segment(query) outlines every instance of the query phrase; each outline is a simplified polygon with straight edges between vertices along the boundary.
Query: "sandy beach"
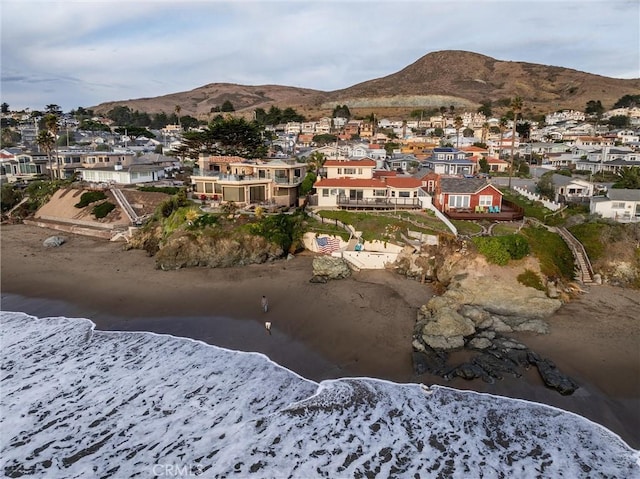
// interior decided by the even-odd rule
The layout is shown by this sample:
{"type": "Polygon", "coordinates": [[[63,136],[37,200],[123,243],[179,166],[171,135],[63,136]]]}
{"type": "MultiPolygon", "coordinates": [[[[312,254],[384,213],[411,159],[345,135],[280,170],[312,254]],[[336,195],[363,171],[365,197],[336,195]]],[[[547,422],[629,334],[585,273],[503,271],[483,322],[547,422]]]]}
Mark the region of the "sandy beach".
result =
{"type": "Polygon", "coordinates": [[[311,284],[313,254],[304,253],[288,261],[226,269],[191,269],[167,272],[156,270],[153,258],[138,250],[123,251],[123,244],[64,233],[68,241],[59,248],[44,248],[42,241],[57,232],[27,225],[3,225],[0,229],[2,310],[21,311],[38,316],[89,317],[101,330],[149,331],[189,337],[232,349],[260,352],[302,376],[317,380],[348,376],[370,376],[401,382],[434,383],[540,402],[578,413],[618,433],[630,446],[640,449],[640,292],[605,286],[593,286],[576,300],[562,307],[550,320],[551,334],[543,336],[522,334],[517,337],[580,382],[580,390],[566,398],[544,387],[536,372],[529,370],[523,379],[508,378],[493,384],[456,380],[449,382],[430,376],[414,377],[411,365],[411,336],[417,309],[433,295],[431,287],[386,271],[362,271],[348,279],[321,284],[311,284]],[[263,294],[269,298],[269,313],[263,313],[259,303],[263,294]],[[271,334],[264,327],[265,320],[273,323],[271,334]]]}

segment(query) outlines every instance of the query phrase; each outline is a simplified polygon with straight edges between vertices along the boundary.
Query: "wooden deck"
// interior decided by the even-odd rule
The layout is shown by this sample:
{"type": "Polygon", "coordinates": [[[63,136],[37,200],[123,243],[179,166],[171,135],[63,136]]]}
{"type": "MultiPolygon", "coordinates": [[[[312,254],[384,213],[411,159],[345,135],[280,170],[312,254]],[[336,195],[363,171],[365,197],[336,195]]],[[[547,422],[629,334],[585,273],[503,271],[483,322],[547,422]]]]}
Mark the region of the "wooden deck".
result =
{"type": "Polygon", "coordinates": [[[524,216],[524,210],[517,205],[506,200],[503,200],[499,213],[480,212],[476,212],[472,209],[452,209],[444,213],[451,219],[462,220],[468,220],[511,221],[521,220],[524,216]]]}

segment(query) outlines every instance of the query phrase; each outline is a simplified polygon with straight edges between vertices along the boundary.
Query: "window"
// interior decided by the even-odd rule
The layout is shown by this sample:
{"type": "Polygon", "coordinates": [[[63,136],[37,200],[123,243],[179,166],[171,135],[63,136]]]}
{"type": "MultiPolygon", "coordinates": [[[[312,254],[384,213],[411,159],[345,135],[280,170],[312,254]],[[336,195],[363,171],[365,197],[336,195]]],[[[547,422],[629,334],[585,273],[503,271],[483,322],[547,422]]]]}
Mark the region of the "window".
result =
{"type": "Polygon", "coordinates": [[[449,197],[448,206],[456,208],[468,208],[470,204],[470,197],[467,195],[450,195],[449,197]]]}
{"type": "Polygon", "coordinates": [[[624,209],[625,207],[625,202],[612,202],[612,209],[624,209]]]}
{"type": "Polygon", "coordinates": [[[329,197],[329,189],[322,189],[322,196],[325,197],[329,197]]]}
{"type": "Polygon", "coordinates": [[[363,170],[362,168],[358,168],[357,173],[358,175],[362,175],[363,174],[363,170]]]}
{"type": "Polygon", "coordinates": [[[338,168],[337,170],[337,174],[340,175],[342,174],[342,168],[338,168]]]}
{"type": "Polygon", "coordinates": [[[492,206],[493,201],[493,197],[490,195],[480,195],[479,200],[479,206],[492,206]]]}
{"type": "Polygon", "coordinates": [[[213,193],[213,184],[211,183],[204,183],[205,191],[207,193],[213,193]]]}
{"type": "Polygon", "coordinates": [[[386,190],[373,190],[373,196],[376,197],[386,197],[386,190]]]}
{"type": "Polygon", "coordinates": [[[348,175],[352,175],[356,174],[356,169],[354,168],[344,168],[344,174],[348,175]]]}
{"type": "Polygon", "coordinates": [[[399,197],[407,198],[410,197],[410,192],[406,191],[400,191],[398,194],[399,197]]]}

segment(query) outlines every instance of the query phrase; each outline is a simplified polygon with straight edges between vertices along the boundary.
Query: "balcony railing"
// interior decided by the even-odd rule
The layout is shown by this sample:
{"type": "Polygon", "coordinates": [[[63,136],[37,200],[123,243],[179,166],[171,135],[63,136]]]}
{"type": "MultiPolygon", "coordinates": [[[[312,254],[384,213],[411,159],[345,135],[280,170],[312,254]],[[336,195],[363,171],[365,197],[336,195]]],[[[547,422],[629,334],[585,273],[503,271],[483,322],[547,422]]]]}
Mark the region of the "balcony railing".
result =
{"type": "Polygon", "coordinates": [[[405,197],[393,198],[386,197],[374,198],[351,199],[344,196],[339,196],[337,200],[338,206],[348,208],[360,208],[373,209],[378,208],[382,209],[399,208],[421,208],[421,204],[418,198],[403,198],[405,197]]]}
{"type": "Polygon", "coordinates": [[[209,171],[197,169],[194,169],[192,176],[198,177],[206,177],[217,178],[218,181],[231,182],[256,181],[272,181],[281,186],[296,186],[300,184],[302,180],[302,177],[296,176],[291,178],[283,177],[273,177],[269,175],[264,176],[243,174],[234,174],[222,173],[218,171],[209,171]]]}

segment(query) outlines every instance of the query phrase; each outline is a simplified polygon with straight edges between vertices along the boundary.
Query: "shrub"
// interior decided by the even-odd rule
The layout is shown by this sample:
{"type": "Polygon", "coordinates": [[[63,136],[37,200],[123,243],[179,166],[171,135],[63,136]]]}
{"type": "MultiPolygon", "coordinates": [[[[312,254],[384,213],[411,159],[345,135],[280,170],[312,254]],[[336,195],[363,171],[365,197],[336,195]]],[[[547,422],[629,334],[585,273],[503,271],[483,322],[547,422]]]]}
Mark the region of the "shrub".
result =
{"type": "Polygon", "coordinates": [[[1,189],[0,198],[1,209],[3,212],[10,210],[14,206],[22,199],[22,192],[16,189],[10,184],[4,184],[1,189]]]}
{"type": "Polygon", "coordinates": [[[489,262],[501,265],[506,265],[510,259],[520,259],[526,256],[530,250],[528,241],[520,235],[516,234],[494,237],[477,237],[472,239],[479,252],[485,256],[489,262]]]}
{"type": "Polygon", "coordinates": [[[175,211],[187,205],[188,201],[183,191],[181,190],[176,195],[171,197],[163,202],[159,205],[157,210],[163,218],[168,218],[175,211]]]}
{"type": "Polygon", "coordinates": [[[541,279],[537,273],[529,269],[525,269],[525,271],[517,276],[517,281],[525,286],[534,288],[538,290],[545,291],[546,289],[541,280],[541,279]]]}
{"type": "Polygon", "coordinates": [[[106,217],[116,206],[112,203],[106,201],[93,207],[92,214],[98,219],[106,217]]]}
{"type": "Polygon", "coordinates": [[[107,198],[105,193],[102,191],[89,191],[91,192],[86,192],[81,195],[80,202],[74,205],[77,208],[83,208],[97,201],[103,200],[107,198]]]}
{"type": "Polygon", "coordinates": [[[491,263],[502,265],[506,265],[510,258],[508,251],[503,247],[499,237],[477,237],[473,238],[473,242],[476,246],[481,254],[491,263]]]}

